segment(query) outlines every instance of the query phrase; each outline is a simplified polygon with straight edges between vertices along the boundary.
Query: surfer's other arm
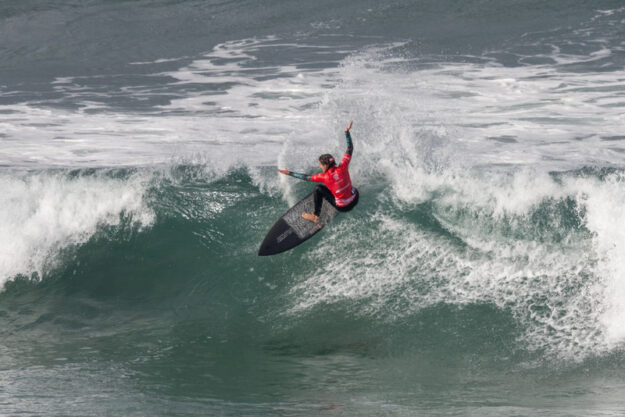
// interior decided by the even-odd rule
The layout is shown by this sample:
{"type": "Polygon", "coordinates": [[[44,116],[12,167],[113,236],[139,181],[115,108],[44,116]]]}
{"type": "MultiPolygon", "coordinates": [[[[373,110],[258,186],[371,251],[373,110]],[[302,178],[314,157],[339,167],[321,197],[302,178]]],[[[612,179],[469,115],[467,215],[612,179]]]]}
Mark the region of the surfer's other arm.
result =
{"type": "Polygon", "coordinates": [[[282,174],[291,176],[298,179],[306,181],[312,181],[312,176],[307,174],[292,172],[287,169],[278,169],[278,172],[282,173],[282,174]]]}

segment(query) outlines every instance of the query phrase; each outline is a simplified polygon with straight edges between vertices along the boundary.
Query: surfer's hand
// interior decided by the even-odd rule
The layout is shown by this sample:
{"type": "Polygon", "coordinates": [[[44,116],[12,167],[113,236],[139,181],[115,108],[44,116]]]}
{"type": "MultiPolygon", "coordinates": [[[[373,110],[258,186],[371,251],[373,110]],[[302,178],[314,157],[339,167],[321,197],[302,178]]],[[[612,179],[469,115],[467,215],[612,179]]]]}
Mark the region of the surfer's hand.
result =
{"type": "Polygon", "coordinates": [[[285,175],[289,175],[290,173],[291,172],[287,169],[278,169],[278,173],[279,172],[285,175]]]}
{"type": "Polygon", "coordinates": [[[353,120],[352,122],[351,120],[348,126],[345,130],[347,132],[351,130],[353,124],[353,120]]]}

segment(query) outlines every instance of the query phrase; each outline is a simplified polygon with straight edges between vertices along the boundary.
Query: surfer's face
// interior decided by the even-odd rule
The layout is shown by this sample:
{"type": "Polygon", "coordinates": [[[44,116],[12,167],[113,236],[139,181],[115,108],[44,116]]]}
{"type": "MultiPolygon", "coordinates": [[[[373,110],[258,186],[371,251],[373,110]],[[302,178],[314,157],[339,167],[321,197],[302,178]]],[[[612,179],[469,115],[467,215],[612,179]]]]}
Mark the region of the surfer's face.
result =
{"type": "Polygon", "coordinates": [[[319,166],[323,173],[324,171],[324,173],[328,170],[329,166],[330,165],[325,165],[320,162],[319,161],[319,166]]]}

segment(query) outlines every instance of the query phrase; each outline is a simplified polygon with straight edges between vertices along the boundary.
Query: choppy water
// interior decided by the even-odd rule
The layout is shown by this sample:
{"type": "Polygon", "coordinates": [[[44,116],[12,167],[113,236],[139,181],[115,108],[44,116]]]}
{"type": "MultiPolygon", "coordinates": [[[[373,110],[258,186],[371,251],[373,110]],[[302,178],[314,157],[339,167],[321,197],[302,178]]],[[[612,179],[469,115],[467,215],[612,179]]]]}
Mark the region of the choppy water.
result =
{"type": "Polygon", "coordinates": [[[311,415],[556,416],[616,416],[625,414],[625,172],[623,168],[625,104],[625,8],[622,2],[538,1],[293,2],[262,4],[246,1],[57,1],[0,2],[0,363],[0,415],[205,416],[311,415]],[[276,175],[275,166],[313,172],[318,154],[343,151],[342,128],[353,118],[355,150],[350,176],[362,193],[358,207],[305,244],[283,255],[257,258],[257,247],[277,217],[309,190],[311,185],[276,175]]]}

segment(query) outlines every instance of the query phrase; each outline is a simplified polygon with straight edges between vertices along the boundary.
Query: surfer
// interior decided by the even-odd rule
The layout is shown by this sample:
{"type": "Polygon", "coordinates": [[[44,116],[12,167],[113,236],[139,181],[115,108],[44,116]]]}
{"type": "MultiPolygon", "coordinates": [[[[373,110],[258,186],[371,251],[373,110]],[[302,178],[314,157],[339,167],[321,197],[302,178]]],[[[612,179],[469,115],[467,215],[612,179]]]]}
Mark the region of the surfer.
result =
{"type": "Polygon", "coordinates": [[[323,183],[316,185],[314,192],[314,213],[309,213],[303,212],[302,217],[315,223],[319,222],[319,217],[322,205],[322,199],[324,199],[334,206],[339,212],[347,212],[354,208],[358,202],[359,196],[357,189],[353,187],[350,178],[348,169],[353,151],[353,145],[350,131],[354,121],[350,121],[349,125],[345,130],[347,149],[338,167],[334,158],[329,154],[324,154],[319,157],[319,166],[323,173],[309,175],[300,173],[292,172],[287,169],[277,169],[280,173],[294,177],[302,180],[323,183]]]}

